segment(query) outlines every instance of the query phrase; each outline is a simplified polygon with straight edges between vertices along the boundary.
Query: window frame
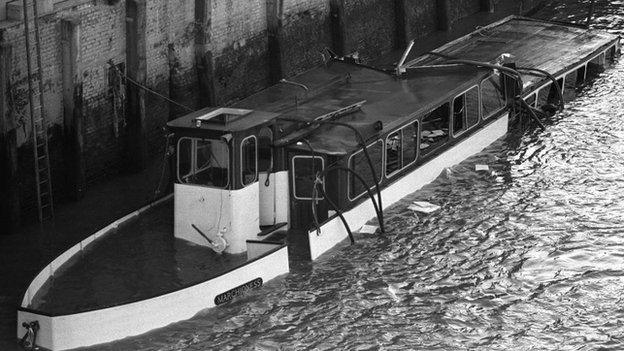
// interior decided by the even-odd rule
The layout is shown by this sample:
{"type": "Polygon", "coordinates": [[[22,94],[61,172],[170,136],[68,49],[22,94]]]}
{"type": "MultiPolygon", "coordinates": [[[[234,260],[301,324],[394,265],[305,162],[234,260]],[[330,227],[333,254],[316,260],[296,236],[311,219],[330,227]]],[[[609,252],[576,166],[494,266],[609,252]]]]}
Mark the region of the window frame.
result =
{"type": "MultiPolygon", "coordinates": [[[[381,159],[381,171],[378,177],[380,178],[377,183],[381,184],[384,178],[385,154],[385,145],[384,140],[378,138],[377,140],[366,146],[367,150],[374,145],[381,142],[381,148],[382,152],[381,159]]],[[[347,182],[347,197],[350,201],[354,201],[358,199],[368,192],[365,190],[359,194],[352,198],[351,195],[351,183],[352,175],[348,173],[347,182]]],[[[351,154],[347,160],[347,167],[351,168],[350,166],[352,158],[358,155],[364,151],[360,148],[359,150],[351,154]]],[[[368,189],[370,190],[376,187],[374,184],[368,189]]]]}
{"type": "MultiPolygon", "coordinates": [[[[482,106],[481,91],[480,84],[475,84],[464,91],[458,94],[451,100],[450,109],[451,118],[450,125],[450,133],[453,139],[457,138],[466,132],[474,128],[479,125],[482,120],[482,106]],[[477,122],[471,126],[462,129],[459,133],[455,134],[454,127],[454,116],[455,118],[454,108],[455,100],[459,97],[463,95],[464,97],[464,105],[465,103],[465,94],[476,87],[477,89],[477,99],[478,115],[477,122]]],[[[468,126],[467,125],[467,113],[466,106],[464,106],[463,115],[464,121],[464,125],[468,126]]]]}
{"type": "Polygon", "coordinates": [[[507,105],[507,98],[505,95],[504,99],[504,103],[503,107],[497,110],[486,116],[484,113],[483,108],[483,91],[482,86],[484,82],[495,76],[495,74],[490,74],[490,75],[486,77],[479,82],[479,98],[480,104],[479,108],[480,108],[481,121],[484,121],[490,119],[490,118],[499,114],[506,109],[507,105]]]}
{"type": "Polygon", "coordinates": [[[420,155],[420,142],[421,124],[418,119],[414,119],[408,123],[388,133],[384,139],[383,156],[382,158],[383,164],[382,168],[385,176],[385,178],[389,179],[395,176],[406,168],[416,163],[420,155]],[[404,150],[403,143],[405,139],[404,136],[404,129],[410,125],[415,123],[417,124],[417,135],[416,144],[415,157],[413,161],[409,163],[404,165],[388,175],[387,170],[387,147],[386,147],[388,139],[391,135],[400,130],[401,136],[401,153],[399,157],[400,162],[403,163],[403,156],[404,150]]]}
{"type": "MultiPolygon", "coordinates": [[[[296,181],[296,173],[295,160],[299,158],[304,159],[314,159],[321,159],[321,170],[325,170],[325,160],[322,156],[312,155],[294,155],[291,160],[292,166],[292,180],[293,198],[297,200],[302,200],[307,201],[316,200],[312,198],[299,197],[297,196],[296,181]]],[[[320,196],[315,199],[318,200],[322,200],[326,199],[322,196],[320,196]]],[[[323,187],[323,191],[326,191],[324,181],[322,185],[323,187]]]]}
{"type": "Polygon", "coordinates": [[[231,162],[230,157],[231,151],[229,145],[221,140],[217,139],[205,138],[200,138],[187,136],[179,137],[176,147],[176,172],[177,180],[180,184],[194,186],[199,186],[214,189],[227,190],[230,186],[230,176],[231,162]],[[227,161],[228,159],[226,170],[227,177],[227,181],[225,185],[221,187],[195,183],[190,183],[182,181],[182,179],[179,174],[180,170],[180,143],[186,139],[191,140],[191,170],[197,167],[197,142],[201,140],[202,141],[220,142],[225,144],[227,152],[227,161]]]}
{"type": "Polygon", "coordinates": [[[242,188],[252,185],[258,181],[258,141],[256,135],[251,135],[241,140],[239,148],[240,148],[240,168],[239,172],[242,188]],[[244,179],[243,170],[243,166],[244,162],[243,157],[243,147],[246,141],[246,140],[254,138],[255,152],[255,175],[254,180],[249,183],[245,183],[244,179]]]}
{"type": "Polygon", "coordinates": [[[422,154],[423,157],[428,155],[438,150],[446,144],[448,144],[451,140],[451,134],[450,136],[452,118],[451,120],[452,108],[452,101],[446,101],[441,104],[425,113],[424,113],[418,118],[419,126],[418,152],[417,160],[422,154]],[[427,152],[421,153],[422,150],[421,147],[422,131],[423,119],[427,116],[431,114],[438,109],[444,106],[444,105],[448,105],[447,111],[448,115],[448,126],[449,134],[447,134],[446,141],[434,148],[427,148],[427,152]]]}

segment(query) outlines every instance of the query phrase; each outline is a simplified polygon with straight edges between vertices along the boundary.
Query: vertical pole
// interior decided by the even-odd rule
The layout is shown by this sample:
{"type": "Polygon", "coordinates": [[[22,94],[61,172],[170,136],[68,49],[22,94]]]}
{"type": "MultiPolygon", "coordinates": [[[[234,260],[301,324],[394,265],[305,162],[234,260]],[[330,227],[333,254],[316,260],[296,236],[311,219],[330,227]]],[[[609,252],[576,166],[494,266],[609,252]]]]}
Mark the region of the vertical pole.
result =
{"type": "Polygon", "coordinates": [[[444,31],[450,31],[451,25],[450,0],[436,0],[436,19],[438,29],[444,31]]]}
{"type": "Polygon", "coordinates": [[[209,48],[211,40],[212,4],[212,0],[195,0],[195,23],[196,27],[195,36],[195,64],[197,68],[199,91],[198,107],[213,106],[216,104],[216,88],[214,84],[214,70],[213,66],[212,53],[209,48]]]}
{"type": "Polygon", "coordinates": [[[341,56],[346,54],[345,29],[345,21],[344,0],[330,0],[330,13],[331,33],[333,49],[335,53],[341,56]]]}
{"type": "Polygon", "coordinates": [[[269,75],[271,84],[276,84],[281,79],[283,74],[282,69],[281,46],[280,37],[282,26],[283,4],[283,0],[266,0],[266,8],[268,40],[269,73],[269,75]]]}
{"type": "MultiPolygon", "coordinates": [[[[145,91],[136,84],[128,81],[127,88],[127,125],[125,139],[125,155],[127,169],[132,172],[138,172],[145,168],[147,161],[147,151],[145,126],[146,120],[145,91]]],[[[126,5],[126,59],[129,78],[141,85],[146,85],[146,0],[127,0],[126,5]]]]}
{"type": "Polygon", "coordinates": [[[402,49],[406,46],[410,39],[409,27],[408,26],[409,21],[407,17],[406,4],[406,0],[394,0],[395,16],[395,26],[396,24],[395,33],[395,49],[402,49]]]}
{"type": "Polygon", "coordinates": [[[5,234],[10,234],[18,226],[20,218],[20,202],[17,181],[17,144],[16,127],[11,113],[9,109],[8,98],[10,82],[12,49],[11,46],[0,41],[0,170],[0,194],[6,194],[0,198],[0,227],[5,234]]]}
{"type": "Polygon", "coordinates": [[[63,142],[65,158],[65,176],[67,188],[71,198],[77,200],[83,197],[86,186],[85,161],[84,157],[83,118],[82,102],[83,102],[81,77],[78,73],[79,24],[63,20],[61,24],[61,32],[63,92],[64,138],[63,142]]]}

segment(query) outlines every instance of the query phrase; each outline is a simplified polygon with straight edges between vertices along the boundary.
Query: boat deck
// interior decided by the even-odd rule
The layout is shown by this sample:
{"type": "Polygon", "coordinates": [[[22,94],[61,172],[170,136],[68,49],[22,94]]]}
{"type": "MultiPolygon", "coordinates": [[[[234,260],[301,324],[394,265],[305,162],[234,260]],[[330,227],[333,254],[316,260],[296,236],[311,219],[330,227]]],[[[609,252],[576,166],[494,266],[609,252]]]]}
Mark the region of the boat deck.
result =
{"type": "Polygon", "coordinates": [[[186,287],[209,279],[244,264],[247,260],[247,254],[216,254],[209,248],[192,244],[173,237],[173,204],[169,202],[148,212],[141,218],[98,241],[63,267],[44,286],[34,297],[28,308],[54,315],[63,315],[93,310],[142,300],[186,287]]]}

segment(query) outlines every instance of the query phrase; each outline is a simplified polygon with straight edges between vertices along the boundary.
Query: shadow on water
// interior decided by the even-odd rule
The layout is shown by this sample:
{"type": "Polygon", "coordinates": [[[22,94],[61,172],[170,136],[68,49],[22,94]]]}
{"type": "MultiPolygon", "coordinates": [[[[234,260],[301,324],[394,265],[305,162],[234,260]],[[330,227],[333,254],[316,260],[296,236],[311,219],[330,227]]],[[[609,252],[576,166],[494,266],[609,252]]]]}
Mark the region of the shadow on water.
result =
{"type": "MultiPolygon", "coordinates": [[[[624,65],[621,61],[603,73],[550,122],[545,131],[507,136],[476,156],[444,172],[434,183],[411,195],[387,211],[387,234],[383,236],[358,236],[355,245],[334,250],[318,262],[293,264],[292,273],[231,303],[201,313],[195,318],[134,338],[90,348],[94,350],[159,350],[250,349],[271,350],[398,349],[463,350],[467,349],[514,350],[620,349],[624,347],[624,229],[622,189],[624,185],[624,65]],[[431,215],[419,215],[406,208],[410,202],[420,200],[439,204],[442,209],[431,215]],[[489,171],[475,171],[475,164],[489,165],[489,171]]],[[[597,1],[596,26],[624,34],[624,1],[597,1]]],[[[540,12],[539,17],[580,21],[584,17],[565,13],[584,14],[586,3],[574,5],[560,1],[540,12]]],[[[164,269],[165,273],[182,280],[178,274],[164,269]]],[[[175,254],[165,259],[178,262],[175,254]]]]}

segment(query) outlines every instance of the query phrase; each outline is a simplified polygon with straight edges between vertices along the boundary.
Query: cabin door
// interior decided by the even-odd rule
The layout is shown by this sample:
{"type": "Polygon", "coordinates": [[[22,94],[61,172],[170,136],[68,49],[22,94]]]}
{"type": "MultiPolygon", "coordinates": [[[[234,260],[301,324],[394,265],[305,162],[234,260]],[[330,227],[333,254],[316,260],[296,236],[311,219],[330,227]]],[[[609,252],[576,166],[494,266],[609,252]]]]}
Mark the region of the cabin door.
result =
{"type": "Polygon", "coordinates": [[[290,224],[291,228],[307,230],[314,227],[316,221],[319,224],[327,219],[327,205],[320,190],[315,191],[314,186],[317,173],[325,169],[326,161],[322,156],[299,155],[292,153],[289,155],[291,188],[290,201],[291,205],[290,224]]]}

